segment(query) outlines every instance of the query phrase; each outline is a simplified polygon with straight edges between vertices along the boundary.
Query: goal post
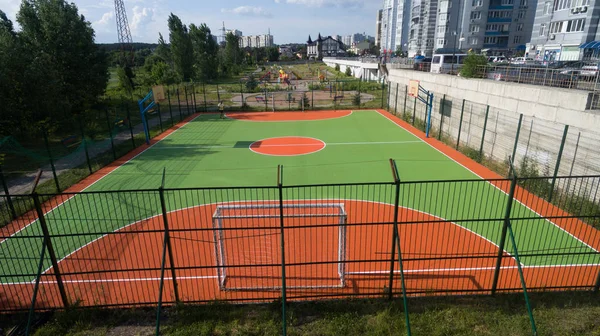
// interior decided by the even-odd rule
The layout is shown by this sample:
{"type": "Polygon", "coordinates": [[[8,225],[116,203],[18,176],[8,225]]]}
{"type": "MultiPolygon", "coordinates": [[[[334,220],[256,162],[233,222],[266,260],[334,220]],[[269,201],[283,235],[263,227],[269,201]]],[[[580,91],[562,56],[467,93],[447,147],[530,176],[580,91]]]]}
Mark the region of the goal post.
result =
{"type": "MultiPolygon", "coordinates": [[[[265,291],[281,289],[281,206],[276,202],[259,203],[222,204],[217,206],[212,218],[214,250],[218,283],[219,289],[225,291],[265,291]]],[[[289,203],[283,205],[287,289],[314,289],[341,288],[345,286],[347,253],[347,215],[343,203],[289,203]]]]}

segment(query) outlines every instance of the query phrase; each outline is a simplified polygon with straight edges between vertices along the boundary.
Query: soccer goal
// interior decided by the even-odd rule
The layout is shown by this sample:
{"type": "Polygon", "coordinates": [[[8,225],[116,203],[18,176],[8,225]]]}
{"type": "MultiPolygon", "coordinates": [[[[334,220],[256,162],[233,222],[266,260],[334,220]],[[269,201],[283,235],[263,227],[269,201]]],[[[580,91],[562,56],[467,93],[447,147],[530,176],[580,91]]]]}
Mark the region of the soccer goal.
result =
{"type": "MultiPolygon", "coordinates": [[[[220,290],[239,291],[265,291],[281,289],[281,264],[282,258],[281,235],[281,211],[278,202],[268,202],[218,205],[213,216],[213,235],[218,283],[220,290]]],[[[283,206],[286,282],[287,289],[299,289],[340,288],[345,286],[347,237],[346,221],[347,217],[343,203],[290,203],[283,206]]]]}

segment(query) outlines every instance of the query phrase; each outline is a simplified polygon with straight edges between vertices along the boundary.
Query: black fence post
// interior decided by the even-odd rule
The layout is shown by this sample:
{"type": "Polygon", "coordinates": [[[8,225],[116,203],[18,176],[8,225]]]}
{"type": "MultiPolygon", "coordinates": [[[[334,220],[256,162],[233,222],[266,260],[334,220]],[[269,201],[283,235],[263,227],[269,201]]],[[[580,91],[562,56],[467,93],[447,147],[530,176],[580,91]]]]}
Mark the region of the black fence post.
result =
{"type": "Polygon", "coordinates": [[[80,130],[85,153],[86,157],[87,165],[88,165],[89,173],[92,174],[93,172],[90,160],[89,153],[87,145],[87,142],[85,138],[85,134],[83,125],[82,120],[82,115],[80,114],[78,119],[79,121],[80,130]]]}
{"type": "Polygon", "coordinates": [[[416,113],[417,99],[418,98],[414,97],[413,109],[412,118],[412,124],[413,126],[415,125],[416,113]]]}
{"type": "Polygon", "coordinates": [[[445,111],[446,99],[446,94],[444,94],[442,100],[441,99],[440,116],[440,123],[438,136],[438,140],[442,140],[441,139],[443,124],[443,119],[445,111]]]}
{"type": "Polygon", "coordinates": [[[407,104],[408,90],[408,85],[405,85],[405,94],[404,98],[403,115],[403,119],[406,120],[406,108],[407,104]]]}
{"type": "Polygon", "coordinates": [[[555,168],[551,184],[549,191],[548,202],[551,202],[552,200],[554,190],[556,181],[558,175],[564,147],[568,133],[569,125],[565,125],[563,135],[561,142],[561,143],[557,157],[555,168]]]}
{"type": "Polygon", "coordinates": [[[594,289],[594,292],[597,293],[600,291],[600,270],[599,270],[596,281],[594,289]]]}
{"type": "Polygon", "coordinates": [[[462,102],[461,113],[459,123],[458,133],[457,138],[456,149],[459,149],[460,141],[461,136],[463,119],[464,115],[465,100],[464,98],[462,102]]]}
{"type": "Polygon", "coordinates": [[[7,204],[11,213],[12,218],[15,219],[17,218],[16,212],[10,194],[9,189],[2,170],[2,166],[0,163],[0,181],[3,187],[5,195],[6,195],[7,204]]]}
{"type": "Polygon", "coordinates": [[[45,243],[49,254],[60,295],[64,306],[66,309],[69,305],[68,298],[62,281],[62,277],[59,269],[57,259],[54,251],[49,232],[42,209],[38,194],[34,191],[31,196],[32,196],[34,203],[35,208],[38,215],[38,220],[40,224],[43,234],[45,243]]]}
{"type": "Polygon", "coordinates": [[[395,102],[395,110],[394,108],[395,113],[393,113],[397,116],[398,97],[399,88],[399,84],[397,83],[396,87],[395,102]]]}
{"type": "Polygon", "coordinates": [[[189,108],[188,93],[187,86],[184,82],[184,92],[185,96],[186,112],[186,116],[190,115],[189,114],[189,108]]]}
{"type": "Polygon", "coordinates": [[[44,139],[45,145],[48,155],[49,161],[52,171],[57,193],[60,193],[61,189],[60,188],[59,181],[57,175],[53,157],[52,152],[49,145],[48,135],[48,131],[45,127],[42,131],[44,139]]]}
{"type": "Polygon", "coordinates": [[[315,109],[314,106],[314,85],[312,81],[311,84],[311,106],[313,110],[315,109]]]}
{"type": "Polygon", "coordinates": [[[132,144],[132,148],[135,149],[136,147],[134,134],[132,125],[130,109],[129,108],[129,104],[125,104],[126,108],[126,110],[128,125],[130,131],[130,135],[132,144]]]}
{"type": "Polygon", "coordinates": [[[388,82],[387,89],[387,110],[389,113],[390,108],[391,92],[391,82],[388,82]]]}
{"type": "Polygon", "coordinates": [[[25,331],[26,336],[30,335],[30,330],[35,310],[35,306],[39,290],[39,285],[41,278],[41,274],[43,270],[44,261],[45,257],[46,245],[45,239],[42,244],[36,277],[33,292],[32,299],[28,315],[28,319],[25,331]]]}
{"type": "Polygon", "coordinates": [[[160,105],[159,103],[156,103],[156,107],[159,121],[159,126],[162,134],[163,131],[164,132],[162,120],[160,105]]]}
{"type": "Polygon", "coordinates": [[[193,101],[194,113],[198,112],[197,110],[196,93],[195,86],[195,82],[192,82],[192,97],[193,101]]]}
{"type": "Polygon", "coordinates": [[[178,103],[179,117],[180,115],[180,123],[183,119],[181,105],[180,95],[179,86],[178,84],[176,90],[176,91],[178,103]]]}
{"type": "Polygon", "coordinates": [[[485,138],[487,125],[488,122],[489,112],[490,107],[487,104],[485,118],[483,128],[481,142],[479,153],[479,160],[477,161],[481,162],[483,158],[483,154],[485,138]]]}
{"type": "Polygon", "coordinates": [[[382,110],[385,106],[385,83],[386,82],[382,81],[382,87],[381,85],[382,93],[381,104],[381,108],[382,110]]]}
{"type": "Polygon", "coordinates": [[[206,93],[206,86],[204,82],[202,83],[203,89],[204,106],[205,112],[208,112],[207,104],[206,93]]]}
{"type": "Polygon", "coordinates": [[[522,123],[523,118],[523,114],[520,114],[517,128],[516,133],[514,145],[512,155],[513,162],[514,161],[516,157],[516,153],[518,145],[520,134],[522,123]]]}
{"type": "Polygon", "coordinates": [[[171,101],[170,96],[170,89],[168,85],[167,88],[167,96],[169,108],[170,119],[171,121],[171,126],[175,125],[174,124],[172,109],[171,101]]]}
{"type": "Polygon", "coordinates": [[[174,293],[176,301],[178,302],[180,301],[179,296],[177,280],[176,276],[175,265],[170,238],[168,216],[164,194],[164,185],[165,181],[166,169],[163,169],[163,178],[162,183],[159,189],[159,195],[161,204],[161,208],[163,217],[163,221],[165,232],[165,236],[170,264],[172,280],[173,280],[174,293]]]}
{"type": "Polygon", "coordinates": [[[512,162],[513,158],[509,157],[510,170],[509,175],[512,171],[512,175],[510,189],[508,196],[500,241],[498,245],[498,251],[496,264],[494,272],[493,281],[491,290],[491,294],[495,295],[497,288],[500,270],[503,258],[504,250],[508,228],[509,227],[513,201],[517,184],[517,176],[512,162]]]}
{"type": "Polygon", "coordinates": [[[244,106],[245,102],[244,98],[243,85],[241,81],[240,84],[241,100],[241,110],[244,111],[244,106]]]}
{"type": "Polygon", "coordinates": [[[115,160],[117,159],[116,152],[114,144],[114,141],[112,133],[112,128],[107,108],[105,108],[105,113],[108,130],[109,136],[111,143],[111,147],[114,161],[115,160]]]}
{"type": "Polygon", "coordinates": [[[282,291],[282,335],[287,335],[286,303],[287,288],[286,285],[286,274],[285,247],[284,207],[283,194],[283,165],[278,165],[277,180],[277,185],[279,193],[280,226],[281,236],[280,234],[281,256],[282,284],[281,283],[282,291]]]}

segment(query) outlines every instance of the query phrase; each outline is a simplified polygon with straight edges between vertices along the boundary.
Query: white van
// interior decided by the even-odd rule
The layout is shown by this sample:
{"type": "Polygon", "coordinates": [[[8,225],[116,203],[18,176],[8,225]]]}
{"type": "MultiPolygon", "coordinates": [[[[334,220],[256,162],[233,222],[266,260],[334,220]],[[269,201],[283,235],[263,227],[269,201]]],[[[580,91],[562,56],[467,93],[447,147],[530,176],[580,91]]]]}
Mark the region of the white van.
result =
{"type": "Polygon", "coordinates": [[[513,64],[523,65],[528,64],[532,64],[535,62],[533,58],[525,57],[517,57],[512,61],[510,62],[513,64]]]}
{"type": "Polygon", "coordinates": [[[433,73],[457,73],[463,65],[464,61],[468,54],[434,54],[432,58],[431,68],[430,72],[433,73]]]}

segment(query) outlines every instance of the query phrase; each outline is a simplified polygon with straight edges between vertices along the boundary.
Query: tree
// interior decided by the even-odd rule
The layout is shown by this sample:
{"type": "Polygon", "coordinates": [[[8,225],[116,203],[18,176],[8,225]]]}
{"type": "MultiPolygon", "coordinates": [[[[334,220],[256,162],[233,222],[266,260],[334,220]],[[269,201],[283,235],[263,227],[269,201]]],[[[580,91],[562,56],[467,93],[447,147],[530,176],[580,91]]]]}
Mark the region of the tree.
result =
{"type": "Polygon", "coordinates": [[[206,24],[202,24],[198,27],[191,23],[190,28],[190,36],[194,58],[194,78],[204,81],[215,80],[218,76],[218,52],[219,48],[216,42],[212,37],[211,31],[206,24]]]}
{"type": "Polygon", "coordinates": [[[460,76],[468,78],[476,77],[479,73],[479,68],[487,65],[487,58],[483,55],[473,53],[469,53],[469,55],[465,58],[463,66],[460,71],[460,76]]]}
{"type": "Polygon", "coordinates": [[[347,66],[345,71],[345,75],[348,76],[352,76],[352,71],[350,67],[348,66],[347,66]]]}
{"type": "Polygon", "coordinates": [[[279,52],[278,48],[274,47],[267,47],[266,49],[267,57],[269,62],[277,62],[279,59],[279,52]]]}
{"type": "Polygon", "coordinates": [[[340,71],[340,65],[338,64],[336,64],[334,69],[336,70],[334,71],[340,71]]]}
{"type": "Polygon", "coordinates": [[[108,82],[107,55],[94,43],[94,32],[90,23],[78,14],[77,7],[62,0],[24,0],[17,15],[17,20],[21,27],[21,31],[17,35],[21,47],[20,58],[28,61],[22,76],[23,91],[18,94],[27,95],[26,99],[19,97],[29,103],[24,107],[30,109],[35,122],[51,117],[53,122],[72,122],[72,113],[82,112],[90,108],[104,91],[108,82]]]}
{"type": "Polygon", "coordinates": [[[253,92],[259,84],[254,75],[252,74],[250,74],[246,83],[246,87],[249,92],[253,92]]]}
{"type": "Polygon", "coordinates": [[[168,20],[168,25],[170,33],[171,51],[171,55],[174,69],[180,80],[187,81],[193,76],[193,52],[192,43],[189,34],[188,29],[177,16],[171,13],[168,20]]]}
{"type": "Polygon", "coordinates": [[[239,44],[239,38],[230,32],[225,36],[226,43],[223,55],[223,62],[226,67],[226,71],[230,73],[235,74],[239,73],[243,58],[239,44]]]}
{"type": "Polygon", "coordinates": [[[161,58],[164,62],[170,65],[172,64],[172,60],[170,48],[166,43],[161,33],[159,33],[158,45],[154,54],[161,58]]]}

